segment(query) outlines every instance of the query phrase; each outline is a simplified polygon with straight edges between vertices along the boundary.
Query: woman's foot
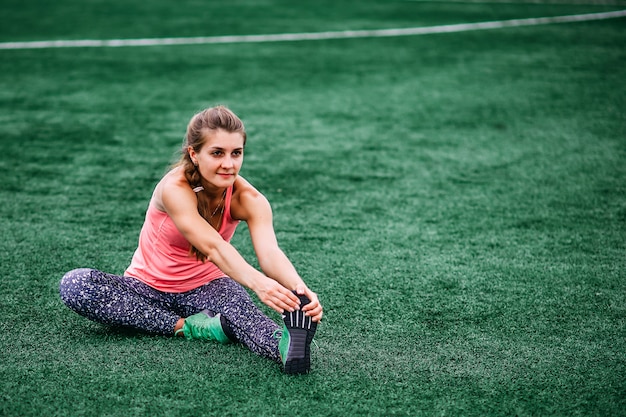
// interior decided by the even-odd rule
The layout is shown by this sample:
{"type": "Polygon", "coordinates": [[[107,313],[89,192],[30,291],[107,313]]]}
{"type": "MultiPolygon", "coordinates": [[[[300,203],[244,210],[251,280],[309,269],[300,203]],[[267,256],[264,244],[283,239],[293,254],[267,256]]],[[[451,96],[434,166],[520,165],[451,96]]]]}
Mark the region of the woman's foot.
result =
{"type": "Polygon", "coordinates": [[[175,335],[183,334],[187,339],[210,340],[214,340],[220,343],[225,344],[233,342],[232,334],[230,338],[227,334],[228,333],[224,327],[223,318],[219,313],[215,315],[214,313],[209,310],[204,310],[199,313],[195,314],[184,319],[184,322],[181,329],[176,330],[175,335]]]}
{"type": "MultiPolygon", "coordinates": [[[[279,342],[279,351],[283,365],[283,369],[286,374],[304,374],[310,372],[310,345],[316,331],[317,324],[301,310],[282,313],[283,323],[282,337],[279,342]]],[[[305,296],[296,294],[301,300],[300,309],[311,301],[305,296]]]]}

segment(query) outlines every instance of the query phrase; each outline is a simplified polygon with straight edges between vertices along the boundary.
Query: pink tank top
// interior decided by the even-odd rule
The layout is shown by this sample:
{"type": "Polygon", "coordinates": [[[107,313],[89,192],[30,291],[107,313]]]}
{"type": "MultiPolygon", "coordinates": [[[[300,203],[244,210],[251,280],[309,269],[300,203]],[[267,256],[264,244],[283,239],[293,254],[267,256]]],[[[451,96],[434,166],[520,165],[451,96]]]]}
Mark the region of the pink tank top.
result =
{"type": "MultiPolygon", "coordinates": [[[[145,221],[140,233],[138,246],[124,275],[136,278],[159,291],[178,293],[189,291],[205,284],[215,279],[226,276],[215,264],[209,261],[201,262],[194,257],[189,255],[190,244],[178,230],[168,214],[157,209],[150,204],[146,213],[145,221]]],[[[231,185],[226,191],[224,215],[219,233],[225,241],[230,241],[239,222],[231,218],[230,209],[233,189],[231,185]]]]}

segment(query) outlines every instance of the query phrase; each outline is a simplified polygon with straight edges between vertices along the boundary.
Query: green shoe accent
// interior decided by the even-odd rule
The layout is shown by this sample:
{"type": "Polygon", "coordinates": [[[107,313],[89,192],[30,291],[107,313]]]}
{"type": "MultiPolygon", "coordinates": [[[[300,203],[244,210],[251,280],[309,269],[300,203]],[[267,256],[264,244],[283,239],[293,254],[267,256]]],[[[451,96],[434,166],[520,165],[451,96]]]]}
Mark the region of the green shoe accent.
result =
{"type": "Polygon", "coordinates": [[[276,337],[278,332],[280,334],[279,345],[278,345],[280,357],[284,368],[288,356],[290,340],[290,336],[287,328],[283,323],[282,331],[276,331],[274,337],[276,337]]]}
{"type": "Polygon", "coordinates": [[[182,330],[187,339],[210,340],[214,340],[223,344],[227,344],[232,342],[225,333],[222,327],[220,314],[212,316],[208,309],[188,317],[185,320],[182,330]]]}

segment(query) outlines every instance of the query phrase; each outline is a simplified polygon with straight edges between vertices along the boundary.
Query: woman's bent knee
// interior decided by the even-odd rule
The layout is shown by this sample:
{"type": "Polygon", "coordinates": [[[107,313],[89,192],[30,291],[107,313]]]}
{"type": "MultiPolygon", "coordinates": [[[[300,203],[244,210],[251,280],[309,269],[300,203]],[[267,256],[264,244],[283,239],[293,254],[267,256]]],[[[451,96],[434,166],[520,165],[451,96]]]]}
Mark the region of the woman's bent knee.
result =
{"type": "Polygon", "coordinates": [[[59,290],[61,299],[68,307],[73,309],[73,307],[78,299],[86,293],[83,292],[91,279],[93,269],[85,268],[80,268],[67,272],[60,281],[59,290]]]}

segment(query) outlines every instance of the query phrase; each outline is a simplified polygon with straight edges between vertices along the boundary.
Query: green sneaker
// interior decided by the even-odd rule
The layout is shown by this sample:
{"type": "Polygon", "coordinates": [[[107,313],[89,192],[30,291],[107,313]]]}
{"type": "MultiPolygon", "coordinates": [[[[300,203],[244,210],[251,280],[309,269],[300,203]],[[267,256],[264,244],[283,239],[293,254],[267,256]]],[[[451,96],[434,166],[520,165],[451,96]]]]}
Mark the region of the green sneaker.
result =
{"type": "MultiPolygon", "coordinates": [[[[317,323],[307,316],[300,310],[292,312],[286,312],[282,314],[283,322],[282,335],[279,342],[279,351],[285,374],[307,374],[310,370],[310,345],[316,331],[317,323]]],[[[298,295],[301,301],[301,307],[311,302],[307,297],[298,295]]]]}
{"type": "Polygon", "coordinates": [[[225,345],[233,341],[226,335],[222,326],[220,314],[214,315],[210,310],[204,310],[199,313],[193,315],[186,318],[183,327],[175,333],[179,334],[182,331],[187,339],[210,340],[214,340],[225,345]]]}

